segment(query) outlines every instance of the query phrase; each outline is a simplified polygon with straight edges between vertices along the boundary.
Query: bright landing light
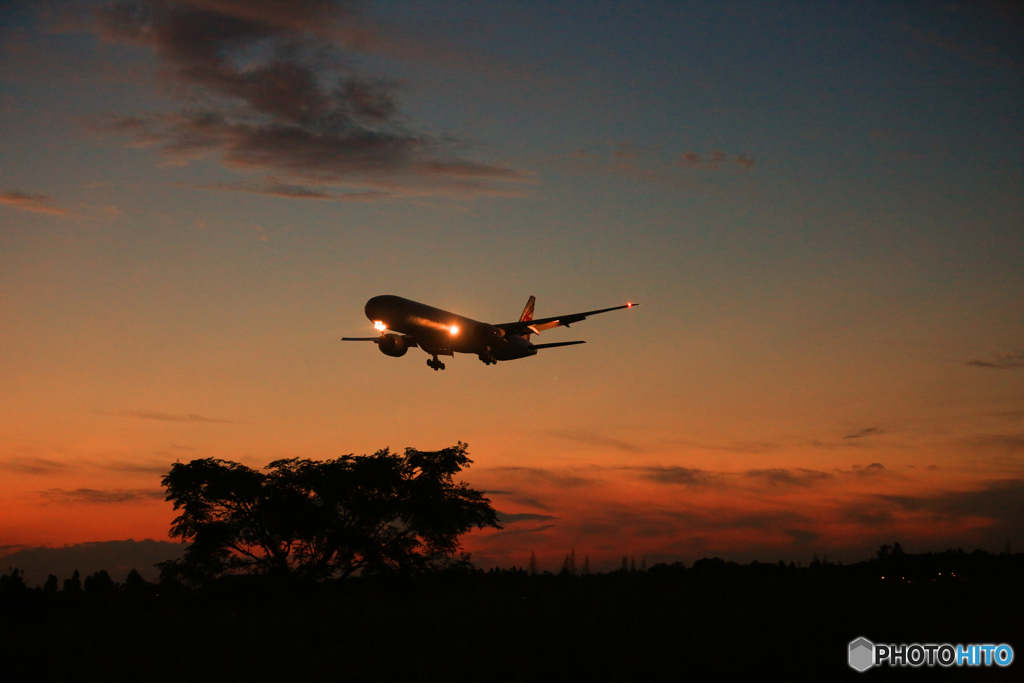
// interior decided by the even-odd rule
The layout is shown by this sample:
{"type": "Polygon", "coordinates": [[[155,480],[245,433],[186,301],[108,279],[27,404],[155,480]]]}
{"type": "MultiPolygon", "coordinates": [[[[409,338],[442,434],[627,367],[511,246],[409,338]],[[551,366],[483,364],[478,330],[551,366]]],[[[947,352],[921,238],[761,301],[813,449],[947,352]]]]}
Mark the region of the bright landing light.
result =
{"type": "Polygon", "coordinates": [[[455,325],[452,325],[449,329],[451,335],[454,336],[458,334],[459,332],[459,327],[455,325]]]}
{"type": "Polygon", "coordinates": [[[381,321],[374,321],[374,328],[379,331],[383,333],[387,328],[385,324],[381,321]]]}

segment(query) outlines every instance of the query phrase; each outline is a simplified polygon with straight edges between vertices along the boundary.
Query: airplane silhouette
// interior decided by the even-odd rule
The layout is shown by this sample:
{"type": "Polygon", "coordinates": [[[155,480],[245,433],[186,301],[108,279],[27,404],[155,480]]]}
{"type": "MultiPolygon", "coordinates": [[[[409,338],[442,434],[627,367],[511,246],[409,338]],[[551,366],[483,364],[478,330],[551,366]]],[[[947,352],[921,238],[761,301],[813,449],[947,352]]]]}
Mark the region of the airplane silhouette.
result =
{"type": "Polygon", "coordinates": [[[381,352],[390,357],[401,357],[411,348],[418,347],[433,357],[426,364],[436,371],[445,369],[445,365],[437,356],[454,356],[455,352],[476,354],[481,361],[488,365],[535,355],[539,349],[558,347],[586,343],[581,341],[534,344],[530,342],[531,335],[560,326],[567,327],[590,316],[605,312],[638,306],[636,303],[567,315],[537,319],[533,319],[535,296],[530,297],[518,321],[494,325],[477,321],[466,317],[393,295],[384,295],[371,298],[365,305],[365,314],[381,334],[376,337],[343,337],[342,341],[370,341],[376,343],[381,352]]]}

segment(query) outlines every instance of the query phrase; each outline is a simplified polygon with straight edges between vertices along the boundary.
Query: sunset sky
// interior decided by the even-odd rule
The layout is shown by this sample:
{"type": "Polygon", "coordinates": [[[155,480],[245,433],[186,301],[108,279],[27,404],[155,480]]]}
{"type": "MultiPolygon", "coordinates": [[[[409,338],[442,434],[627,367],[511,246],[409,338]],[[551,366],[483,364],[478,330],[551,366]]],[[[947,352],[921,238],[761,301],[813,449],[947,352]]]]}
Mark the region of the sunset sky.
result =
{"type": "Polygon", "coordinates": [[[570,550],[604,570],[628,555],[650,563],[718,556],[735,560],[861,560],[896,540],[910,551],[1024,548],[1024,15],[1018,4],[995,2],[475,2],[204,0],[68,2],[0,2],[0,556],[38,547],[166,537],[173,514],[159,483],[172,462],[212,456],[260,467],[273,460],[468,444],[474,463],[463,478],[489,495],[505,530],[472,533],[463,540],[479,567],[525,565],[532,551],[552,571],[570,550]],[[397,360],[339,338],[374,334],[362,306],[377,294],[395,294],[492,323],[515,320],[531,294],[539,317],[642,302],[542,336],[544,342],[584,339],[589,343],[487,368],[471,355],[447,360],[447,371],[431,372],[418,349],[397,360]]]}

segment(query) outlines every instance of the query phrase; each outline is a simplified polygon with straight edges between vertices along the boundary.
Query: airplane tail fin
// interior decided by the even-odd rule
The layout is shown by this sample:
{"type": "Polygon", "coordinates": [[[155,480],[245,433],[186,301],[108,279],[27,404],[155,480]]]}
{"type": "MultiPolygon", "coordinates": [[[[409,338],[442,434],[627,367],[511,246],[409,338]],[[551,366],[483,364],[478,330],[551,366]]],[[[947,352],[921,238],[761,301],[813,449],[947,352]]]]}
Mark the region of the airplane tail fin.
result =
{"type": "MultiPolygon", "coordinates": [[[[531,295],[520,317],[519,322],[528,322],[534,320],[534,310],[536,298],[535,296],[531,295]]],[[[529,340],[531,333],[529,331],[520,336],[522,336],[529,340]]]]}
{"type": "Polygon", "coordinates": [[[534,310],[536,297],[531,295],[523,311],[519,320],[521,322],[532,321],[534,317],[534,310]]]}

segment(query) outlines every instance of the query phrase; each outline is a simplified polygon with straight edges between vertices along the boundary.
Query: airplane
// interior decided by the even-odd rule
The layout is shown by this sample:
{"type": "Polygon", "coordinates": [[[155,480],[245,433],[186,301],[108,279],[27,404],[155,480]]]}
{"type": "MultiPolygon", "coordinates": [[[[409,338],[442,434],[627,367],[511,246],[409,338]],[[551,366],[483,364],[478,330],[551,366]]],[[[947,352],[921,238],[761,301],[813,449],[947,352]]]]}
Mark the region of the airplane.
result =
{"type": "Polygon", "coordinates": [[[394,295],[382,295],[371,298],[365,305],[365,314],[381,334],[376,337],[343,337],[342,341],[373,341],[382,353],[391,357],[401,357],[411,348],[420,348],[433,357],[427,360],[427,365],[435,371],[446,369],[439,356],[454,356],[455,352],[474,354],[486,365],[536,355],[537,350],[586,343],[577,341],[536,344],[530,342],[531,335],[560,326],[567,327],[592,315],[639,306],[635,303],[579,313],[538,319],[533,318],[536,297],[530,297],[518,321],[494,325],[475,320],[394,295]]]}

